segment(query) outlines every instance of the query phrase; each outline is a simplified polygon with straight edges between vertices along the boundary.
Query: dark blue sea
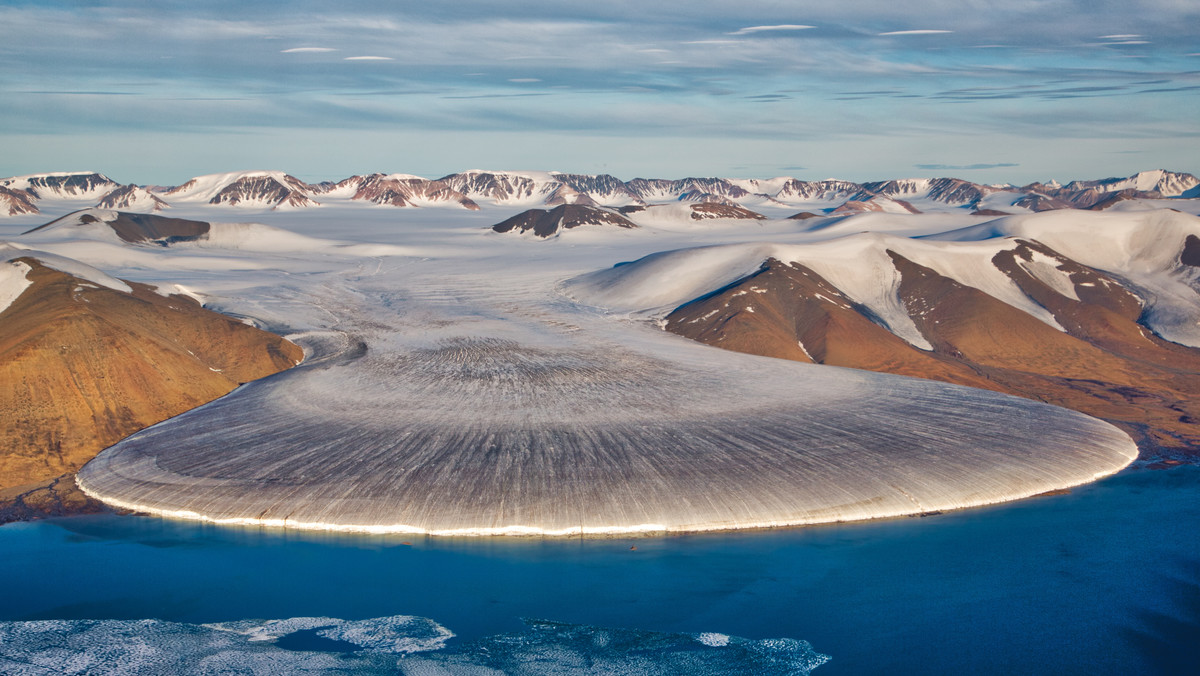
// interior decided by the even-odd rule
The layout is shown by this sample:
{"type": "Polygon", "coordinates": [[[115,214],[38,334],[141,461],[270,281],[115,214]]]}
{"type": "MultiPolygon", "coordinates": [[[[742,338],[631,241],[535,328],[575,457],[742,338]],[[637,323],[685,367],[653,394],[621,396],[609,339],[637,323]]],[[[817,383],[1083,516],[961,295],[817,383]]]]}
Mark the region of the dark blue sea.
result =
{"type": "Polygon", "coordinates": [[[78,517],[0,527],[0,673],[256,673],[561,674],[592,673],[967,674],[1200,674],[1200,467],[1182,466],[1165,470],[1134,469],[1074,491],[991,508],[859,524],[741,533],[629,539],[458,539],[333,535],[202,525],[136,516],[78,517]]]}

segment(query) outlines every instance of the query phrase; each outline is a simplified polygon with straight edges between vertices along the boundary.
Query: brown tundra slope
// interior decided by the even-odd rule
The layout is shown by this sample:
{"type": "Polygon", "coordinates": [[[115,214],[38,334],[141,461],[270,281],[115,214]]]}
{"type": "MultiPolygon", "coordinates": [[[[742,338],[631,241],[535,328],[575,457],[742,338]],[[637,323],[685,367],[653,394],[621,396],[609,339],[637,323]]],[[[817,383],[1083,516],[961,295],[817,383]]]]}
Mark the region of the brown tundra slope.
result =
{"type": "Polygon", "coordinates": [[[0,315],[0,480],[0,521],[89,509],[87,501],[75,488],[72,474],[99,451],[131,433],[222,396],[241,384],[288,368],[302,359],[302,349],[282,338],[205,309],[189,297],[160,295],[147,285],[129,283],[130,292],[109,288],[47,266],[34,257],[22,257],[0,262],[24,271],[29,285],[0,315]]]}
{"type": "MultiPolygon", "coordinates": [[[[1161,339],[1138,322],[1144,309],[1139,298],[1114,277],[1071,260],[1036,241],[1021,241],[1015,248],[998,252],[990,261],[1032,299],[1048,311],[1065,331],[1060,331],[1020,309],[888,250],[888,254],[900,277],[898,294],[905,310],[933,350],[919,349],[898,337],[820,275],[801,264],[769,259],[759,271],[707,296],[682,305],[667,316],[666,330],[704,343],[746,353],[920,377],[995,390],[1071,408],[1114,423],[1135,438],[1144,455],[1163,458],[1200,455],[1200,351],[1161,339]],[[1019,264],[1036,256],[1051,257],[1074,286],[1073,290],[1052,288],[1019,264]]],[[[1178,259],[1181,268],[1200,266],[1200,241],[1190,236],[1178,259]]]]}

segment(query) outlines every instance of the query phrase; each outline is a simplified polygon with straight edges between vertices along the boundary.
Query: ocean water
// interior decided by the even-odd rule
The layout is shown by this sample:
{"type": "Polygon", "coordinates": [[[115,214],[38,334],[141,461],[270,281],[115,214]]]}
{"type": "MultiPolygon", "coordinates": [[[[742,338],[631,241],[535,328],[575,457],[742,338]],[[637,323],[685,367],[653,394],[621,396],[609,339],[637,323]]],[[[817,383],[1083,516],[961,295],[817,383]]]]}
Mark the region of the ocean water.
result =
{"type": "Polygon", "coordinates": [[[125,673],[298,673],[694,673],[835,674],[1195,673],[1200,660],[1200,467],[1182,466],[1167,470],[1135,469],[1071,492],[989,508],[915,518],[811,528],[641,539],[455,539],[330,535],[209,526],[142,517],[81,517],[0,527],[0,673],[101,673],[106,663],[131,666],[125,673]]]}

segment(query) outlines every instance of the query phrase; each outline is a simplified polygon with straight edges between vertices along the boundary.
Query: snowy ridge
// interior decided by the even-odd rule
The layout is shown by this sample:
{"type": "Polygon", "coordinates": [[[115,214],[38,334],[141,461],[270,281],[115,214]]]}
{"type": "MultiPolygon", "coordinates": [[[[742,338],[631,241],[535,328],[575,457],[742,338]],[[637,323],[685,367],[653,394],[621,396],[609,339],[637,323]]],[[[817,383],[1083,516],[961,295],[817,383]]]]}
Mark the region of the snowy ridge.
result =
{"type": "Polygon", "coordinates": [[[25,247],[16,243],[0,241],[0,264],[9,263],[15,259],[25,257],[33,258],[45,266],[79,278],[111,289],[128,293],[132,293],[132,288],[124,282],[82,262],[62,256],[25,247]]]}
{"type": "Polygon", "coordinates": [[[130,184],[116,189],[103,196],[96,205],[101,208],[143,212],[155,212],[170,208],[168,204],[160,198],[144,188],[130,184]]]}
{"type": "Polygon", "coordinates": [[[1104,192],[1116,192],[1129,189],[1146,192],[1156,192],[1167,197],[1179,196],[1200,184],[1200,180],[1189,174],[1160,170],[1143,171],[1126,178],[1113,178],[1096,181],[1073,181],[1066,186],[1067,190],[1099,189],[1104,192]]]}
{"type": "Polygon", "coordinates": [[[439,178],[439,181],[474,200],[480,200],[496,204],[533,206],[547,204],[554,195],[565,187],[554,175],[548,172],[530,172],[471,170],[439,178]]]}
{"type": "Polygon", "coordinates": [[[39,200],[53,199],[79,201],[86,200],[96,200],[121,185],[101,174],[94,172],[54,172],[28,175],[0,179],[0,186],[11,190],[24,191],[39,200]]]}
{"type": "Polygon", "coordinates": [[[408,173],[376,173],[310,185],[282,171],[240,171],[198,176],[174,188],[123,186],[100,174],[85,172],[58,172],[0,179],[0,215],[16,216],[37,212],[39,203],[94,201],[100,206],[147,211],[164,209],[176,201],[183,205],[216,204],[245,208],[288,210],[317,207],[329,200],[360,200],[400,207],[447,207],[477,209],[481,203],[491,208],[558,206],[564,204],[592,204],[609,207],[642,206],[687,201],[767,209],[802,209],[821,215],[870,210],[893,212],[948,212],[977,209],[1015,213],[1056,209],[1105,209],[1126,200],[1192,199],[1200,196],[1200,180],[1190,174],[1162,170],[1144,171],[1129,177],[1085,181],[1033,183],[1023,187],[981,184],[957,178],[906,178],[861,183],[832,179],[810,181],[784,176],[766,179],[703,177],[677,179],[637,178],[625,181],[608,174],[575,174],[551,171],[469,170],[433,180],[408,173]]]}
{"type": "MultiPolygon", "coordinates": [[[[875,233],[864,233],[812,244],[790,245],[760,243],[697,248],[655,254],[631,263],[577,277],[564,283],[562,289],[576,300],[620,312],[662,317],[678,306],[726,286],[757,271],[770,258],[809,267],[881,320],[887,328],[917,348],[932,349],[927,340],[919,333],[898,293],[900,277],[887,252],[891,251],[966,286],[973,287],[1032,316],[1060,331],[1064,329],[1042,305],[1025,294],[1009,276],[991,262],[999,252],[1015,249],[1023,238],[1037,241],[1082,264],[1132,280],[1147,308],[1149,326],[1165,338],[1184,345],[1200,346],[1200,285],[1195,274],[1180,268],[1179,260],[1186,236],[1200,236],[1200,218],[1163,210],[1135,216],[1072,211],[1010,217],[920,240],[875,233]]],[[[1020,264],[1039,280],[1068,297],[1075,297],[1074,283],[1052,258],[1038,256],[1020,264]]]]}
{"type": "Polygon", "coordinates": [[[997,237],[1021,237],[1035,240],[1084,265],[1115,274],[1128,280],[1145,305],[1146,323],[1158,334],[1169,341],[1200,348],[1200,276],[1195,268],[1180,267],[1180,257],[1188,237],[1200,237],[1200,218],[1170,210],[1158,210],[1136,213],[1119,213],[1066,211],[1045,212],[1034,216],[1012,216],[931,237],[946,242],[980,241],[997,237]]]}
{"type": "Polygon", "coordinates": [[[179,186],[165,190],[161,193],[177,202],[206,202],[210,204],[225,204],[243,207],[269,207],[276,209],[319,206],[319,202],[312,198],[313,187],[281,171],[242,171],[196,177],[179,186]]]}

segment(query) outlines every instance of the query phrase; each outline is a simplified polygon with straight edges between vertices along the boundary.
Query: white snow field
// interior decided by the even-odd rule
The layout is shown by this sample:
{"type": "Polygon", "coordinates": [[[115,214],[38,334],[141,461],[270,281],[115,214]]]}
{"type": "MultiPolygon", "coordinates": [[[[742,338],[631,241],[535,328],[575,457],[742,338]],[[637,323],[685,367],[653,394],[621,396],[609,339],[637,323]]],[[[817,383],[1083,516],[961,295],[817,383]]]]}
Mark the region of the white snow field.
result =
{"type": "MultiPolygon", "coordinates": [[[[661,331],[655,319],[662,311],[753,271],[767,254],[830,262],[821,273],[857,289],[887,318],[888,279],[872,277],[864,244],[883,240],[925,265],[946,270],[1013,303],[1025,302],[998,277],[974,268],[971,261],[1012,244],[999,236],[1086,233],[1086,247],[1103,248],[1098,232],[1122,232],[1164,212],[1048,213],[998,220],[980,216],[875,214],[814,221],[640,221],[638,230],[581,227],[546,240],[487,229],[522,208],[488,204],[480,211],[345,205],[302,211],[238,210],[238,215],[274,228],[243,226],[202,242],[135,245],[104,236],[97,223],[17,234],[54,216],[27,216],[0,223],[0,236],[42,251],[69,256],[121,278],[185,290],[212,307],[288,335],[306,349],[305,363],[134,435],[104,451],[77,475],[84,491],[112,505],[160,515],[216,522],[334,530],[452,535],[657,533],[779,526],[870,519],[986,505],[1089,482],[1122,469],[1136,457],[1136,446],[1122,431],[1090,417],[1033,401],[930,381],[750,356],[711,348],[661,331]],[[682,252],[619,267],[653,253],[710,246],[682,252]],[[949,231],[941,242],[911,237],[949,231]]],[[[211,221],[229,217],[221,207],[180,204],[170,216],[211,221]]],[[[1070,256],[1080,253],[1055,240],[1052,245],[1070,256]]]]}

